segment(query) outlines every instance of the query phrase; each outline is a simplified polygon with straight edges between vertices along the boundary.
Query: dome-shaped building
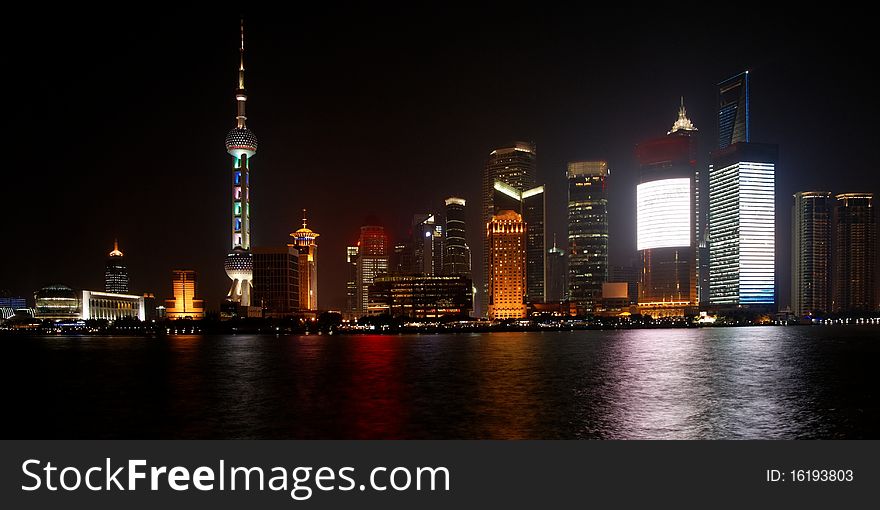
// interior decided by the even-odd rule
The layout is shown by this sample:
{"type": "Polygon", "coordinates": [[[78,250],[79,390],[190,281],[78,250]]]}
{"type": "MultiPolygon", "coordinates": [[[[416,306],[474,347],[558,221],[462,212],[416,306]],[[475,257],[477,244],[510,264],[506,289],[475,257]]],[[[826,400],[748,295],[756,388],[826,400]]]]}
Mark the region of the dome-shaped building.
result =
{"type": "Polygon", "coordinates": [[[53,284],[44,287],[35,293],[35,317],[42,319],[76,319],[80,317],[81,311],[81,303],[76,291],[67,286],[59,284],[53,284]]]}

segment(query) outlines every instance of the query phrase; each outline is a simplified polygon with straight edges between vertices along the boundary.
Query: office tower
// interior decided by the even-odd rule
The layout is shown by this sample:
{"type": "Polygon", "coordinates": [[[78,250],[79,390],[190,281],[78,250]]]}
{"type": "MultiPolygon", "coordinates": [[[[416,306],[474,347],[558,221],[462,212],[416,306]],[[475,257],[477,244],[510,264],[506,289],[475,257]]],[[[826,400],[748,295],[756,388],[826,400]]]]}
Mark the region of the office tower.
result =
{"type": "Polygon", "coordinates": [[[254,264],[252,306],[258,306],[262,309],[264,317],[270,317],[279,318],[294,315],[302,308],[300,300],[302,296],[300,285],[304,284],[300,273],[303,269],[302,256],[294,245],[289,244],[282,247],[253,248],[252,252],[254,264]]]}
{"type": "Polygon", "coordinates": [[[719,108],[718,115],[719,149],[723,149],[733,144],[741,142],[750,142],[749,121],[749,72],[745,71],[718,84],[718,94],[719,108]]]}
{"type": "Polygon", "coordinates": [[[592,313],[596,304],[601,297],[603,283],[607,281],[608,273],[608,207],[607,180],[610,172],[606,161],[569,162],[567,170],[568,188],[568,234],[569,256],[568,298],[578,315],[592,313]]]}
{"type": "Polygon", "coordinates": [[[118,248],[118,242],[114,239],[114,249],[109,253],[105,268],[105,292],[112,293],[127,294],[129,291],[129,279],[123,253],[118,248]]]}
{"type": "Polygon", "coordinates": [[[362,316],[369,314],[369,286],[378,276],[387,274],[389,267],[389,241],[384,228],[376,225],[366,225],[361,227],[358,245],[357,274],[356,282],[357,286],[357,294],[356,313],[362,316]]]}
{"type": "Polygon", "coordinates": [[[245,105],[248,97],[245,90],[243,57],[244,51],[244,31],[242,22],[241,33],[240,60],[238,75],[238,87],[235,94],[237,105],[236,127],[229,132],[225,141],[227,152],[233,157],[232,176],[232,218],[231,231],[232,251],[227,255],[224,266],[227,275],[233,282],[227,296],[228,300],[243,307],[250,307],[253,271],[253,262],[250,250],[250,228],[249,161],[255,155],[257,148],[257,140],[255,135],[246,125],[245,105]]]}
{"type": "Polygon", "coordinates": [[[678,119],[667,135],[640,143],[635,149],[639,167],[639,183],[637,187],[637,246],[641,261],[641,268],[638,303],[641,314],[657,317],[685,315],[689,308],[697,304],[697,246],[695,171],[694,148],[695,137],[690,136],[696,129],[687,117],[682,100],[678,119]]]}
{"type": "Polygon", "coordinates": [[[346,246],[346,267],[347,271],[346,290],[346,311],[347,315],[354,316],[358,310],[357,277],[357,262],[359,250],[358,246],[346,246]]]}
{"type": "MultiPolygon", "coordinates": [[[[443,264],[444,240],[444,231],[442,219],[431,213],[422,213],[413,215],[411,227],[411,237],[409,244],[412,253],[409,259],[410,264],[408,274],[437,275],[442,274],[443,264]]],[[[408,261],[404,259],[400,260],[402,265],[408,261]]]]}
{"type": "Polygon", "coordinates": [[[172,289],[174,298],[166,300],[166,317],[173,320],[186,318],[197,319],[204,318],[204,301],[196,298],[197,287],[196,272],[193,270],[172,270],[172,289]]]}
{"type": "Polygon", "coordinates": [[[626,283],[627,287],[627,293],[630,304],[637,304],[639,295],[639,287],[642,271],[640,266],[632,265],[609,265],[608,274],[608,282],[613,283],[626,283]]]}
{"type": "Polygon", "coordinates": [[[543,185],[521,191],[497,179],[493,184],[493,205],[497,211],[506,210],[512,210],[522,215],[524,222],[527,226],[526,253],[527,275],[527,289],[526,298],[529,303],[541,303],[546,301],[545,290],[545,279],[546,255],[544,221],[546,209],[546,196],[543,185]]]}
{"type": "Polygon", "coordinates": [[[567,285],[567,263],[565,250],[557,248],[556,237],[554,234],[553,246],[547,251],[547,302],[558,302],[566,299],[567,285]]]}
{"type": "Polygon", "coordinates": [[[317,266],[318,260],[316,238],[321,235],[307,228],[306,210],[303,209],[303,227],[290,234],[289,247],[295,247],[298,253],[299,262],[298,275],[299,282],[298,286],[299,296],[297,300],[299,308],[306,311],[316,311],[318,307],[318,273],[317,266]]]}
{"type": "Polygon", "coordinates": [[[451,316],[461,317],[468,316],[473,307],[472,283],[470,278],[458,275],[391,275],[377,277],[369,290],[371,307],[375,307],[377,313],[387,313],[394,317],[406,317],[414,319],[435,319],[451,316]]]}
{"type": "Polygon", "coordinates": [[[466,241],[466,231],[465,212],[466,202],[464,198],[450,197],[445,200],[446,212],[445,250],[443,262],[443,273],[447,275],[461,275],[469,278],[471,274],[471,258],[470,249],[466,241]]]}
{"type": "Polygon", "coordinates": [[[833,201],[830,192],[795,192],[792,211],[791,278],[791,311],[798,316],[814,315],[818,312],[830,312],[832,295],[830,286],[832,255],[832,235],[833,201]]]}
{"type": "MultiPolygon", "coordinates": [[[[535,188],[536,178],[536,150],[533,144],[526,142],[515,142],[512,146],[495,149],[489,155],[483,174],[482,191],[481,195],[482,223],[487,226],[491,221],[493,216],[502,210],[511,210],[523,214],[521,195],[524,191],[535,188]],[[511,204],[508,197],[498,192],[499,183],[520,196],[514,199],[519,202],[511,204]]],[[[478,301],[479,312],[485,316],[487,310],[488,286],[488,240],[483,238],[483,271],[482,292],[478,301]]]]}
{"type": "Polygon", "coordinates": [[[726,306],[759,305],[772,309],[776,302],[775,265],[775,172],[778,150],[776,145],[740,142],[712,152],[709,173],[709,221],[710,279],[709,304],[726,306]]]}
{"type": "Polygon", "coordinates": [[[508,210],[504,210],[493,216],[487,227],[487,237],[489,248],[489,274],[488,317],[492,320],[498,320],[522,318],[527,316],[525,299],[526,285],[526,236],[527,226],[518,212],[508,210]]]}
{"type": "Polygon", "coordinates": [[[35,293],[35,317],[39,319],[78,319],[81,315],[81,306],[79,297],[73,289],[67,286],[58,284],[53,284],[44,287],[35,293]]]}
{"type": "Polygon", "coordinates": [[[834,217],[835,231],[834,237],[833,310],[837,312],[868,312],[877,310],[877,283],[875,273],[877,262],[877,213],[873,203],[874,193],[846,193],[835,195],[835,213],[834,217]]]}
{"type": "Polygon", "coordinates": [[[143,296],[115,293],[83,290],[81,301],[81,319],[86,320],[95,319],[113,321],[124,319],[136,319],[142,321],[146,320],[145,300],[143,296]]]}

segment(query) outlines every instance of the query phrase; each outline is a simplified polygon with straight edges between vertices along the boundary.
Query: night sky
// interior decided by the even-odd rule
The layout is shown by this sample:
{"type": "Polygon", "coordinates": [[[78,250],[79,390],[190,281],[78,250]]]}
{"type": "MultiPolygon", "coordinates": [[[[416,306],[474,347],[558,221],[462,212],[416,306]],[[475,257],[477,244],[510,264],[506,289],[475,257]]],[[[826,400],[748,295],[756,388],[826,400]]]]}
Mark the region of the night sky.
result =
{"type": "MultiPolygon", "coordinates": [[[[777,172],[777,232],[780,305],[789,304],[791,194],[799,190],[878,191],[877,138],[876,46],[869,22],[828,13],[778,12],[740,7],[728,13],[670,10],[593,11],[584,6],[542,11],[543,4],[480,10],[439,6],[403,10],[370,6],[361,10],[338,6],[289,13],[245,12],[248,125],[259,138],[259,150],[252,163],[252,246],[279,245],[300,225],[301,208],[309,209],[309,226],[319,233],[319,305],[323,309],[345,306],[345,246],[357,241],[358,227],[373,214],[400,240],[415,212],[441,210],[445,196],[456,195],[469,200],[468,236],[478,279],[481,259],[479,196],[481,173],[489,150],[519,139],[537,143],[539,180],[549,187],[549,230],[565,240],[565,162],[583,159],[607,159],[610,166],[610,264],[635,264],[635,143],[667,132],[676,118],[679,99],[683,94],[690,118],[699,129],[702,169],[716,141],[716,82],[746,69],[751,69],[751,141],[780,144],[780,163],[777,172]]],[[[211,11],[145,11],[123,14],[71,12],[10,12],[4,78],[7,142],[5,241],[0,288],[25,297],[51,281],[102,291],[105,258],[117,237],[128,262],[132,291],[170,297],[172,268],[193,268],[199,274],[199,294],[216,310],[229,287],[222,264],[229,247],[231,157],[224,151],[224,136],[234,125],[240,12],[211,11]]]]}

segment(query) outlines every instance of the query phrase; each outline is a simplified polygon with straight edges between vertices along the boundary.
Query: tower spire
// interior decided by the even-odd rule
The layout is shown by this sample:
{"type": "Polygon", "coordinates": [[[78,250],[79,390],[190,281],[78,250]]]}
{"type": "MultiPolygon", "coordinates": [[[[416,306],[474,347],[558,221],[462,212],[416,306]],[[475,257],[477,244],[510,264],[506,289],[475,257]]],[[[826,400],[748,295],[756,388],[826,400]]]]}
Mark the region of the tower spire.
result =
{"type": "Polygon", "coordinates": [[[684,104],[683,95],[680,98],[680,106],[678,116],[678,118],[673,125],[671,130],[666,134],[670,135],[678,131],[697,131],[697,128],[693,124],[689,118],[688,120],[686,109],[684,104]]]}
{"type": "Polygon", "coordinates": [[[244,22],[242,17],[241,22],[241,35],[240,56],[239,79],[239,90],[244,90],[244,63],[243,59],[244,51],[244,22]]]}
{"type": "Polygon", "coordinates": [[[303,223],[303,229],[306,229],[307,227],[307,221],[306,210],[304,207],[302,211],[303,213],[303,219],[302,217],[303,223]]]}

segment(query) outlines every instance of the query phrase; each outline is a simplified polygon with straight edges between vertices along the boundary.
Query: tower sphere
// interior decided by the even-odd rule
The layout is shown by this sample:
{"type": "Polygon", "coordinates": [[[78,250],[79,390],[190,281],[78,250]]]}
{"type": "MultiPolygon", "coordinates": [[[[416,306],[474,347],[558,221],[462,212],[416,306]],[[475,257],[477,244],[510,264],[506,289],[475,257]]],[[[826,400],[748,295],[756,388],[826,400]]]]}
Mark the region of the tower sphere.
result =
{"type": "Polygon", "coordinates": [[[248,251],[240,247],[236,247],[233,252],[228,254],[224,266],[225,270],[228,277],[233,280],[244,281],[248,281],[252,280],[253,270],[253,261],[252,254],[248,251]]]}
{"type": "Polygon", "coordinates": [[[236,158],[241,158],[242,154],[250,158],[256,153],[257,147],[257,139],[254,133],[246,127],[235,127],[227,135],[225,142],[227,152],[236,158]]]}

